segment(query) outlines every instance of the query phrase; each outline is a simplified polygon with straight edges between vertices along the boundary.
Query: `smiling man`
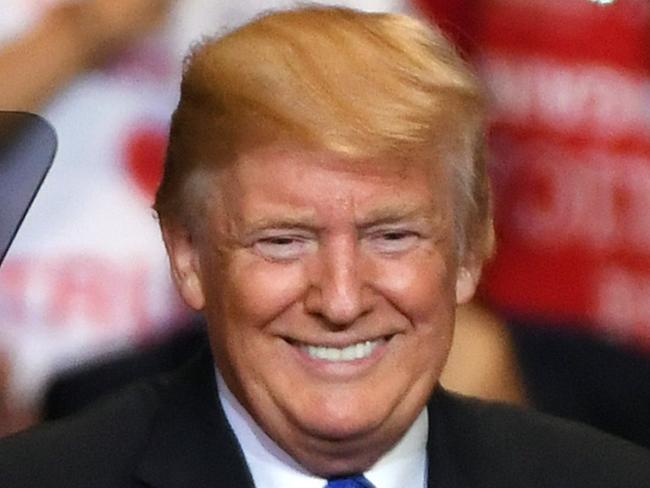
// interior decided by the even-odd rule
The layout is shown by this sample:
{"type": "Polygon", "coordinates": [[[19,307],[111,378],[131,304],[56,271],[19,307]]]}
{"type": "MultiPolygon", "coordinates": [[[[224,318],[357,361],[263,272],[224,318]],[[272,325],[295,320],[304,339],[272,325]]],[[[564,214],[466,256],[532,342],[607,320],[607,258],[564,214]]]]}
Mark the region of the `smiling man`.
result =
{"type": "Polygon", "coordinates": [[[172,376],[138,385],[77,417],[7,441],[0,449],[0,486],[133,487],[370,487],[381,488],[530,487],[642,487],[650,482],[650,457],[642,449],[579,426],[525,412],[450,395],[437,383],[450,347],[456,306],[470,300],[493,244],[488,183],[483,158],[483,98],[471,72],[440,33],[409,17],[313,7],[270,14],[226,35],[197,46],[186,65],[180,102],[173,118],[165,172],[156,203],[175,281],[186,303],[206,316],[212,349],[172,376]]]}
{"type": "Polygon", "coordinates": [[[214,196],[202,230],[195,232],[165,224],[166,239],[181,292],[190,305],[207,313],[217,365],[227,387],[267,434],[309,471],[322,475],[365,470],[395,445],[422,412],[442,368],[450,346],[455,303],[470,298],[476,277],[458,267],[453,236],[453,204],[444,169],[429,161],[405,162],[352,159],[324,150],[298,149],[279,141],[266,148],[244,151],[235,163],[218,170],[214,178],[214,196]]]}
{"type": "MultiPolygon", "coordinates": [[[[216,366],[235,404],[281,449],[310,473],[322,477],[368,470],[408,433],[422,443],[420,455],[401,474],[421,487],[425,479],[426,406],[445,362],[451,342],[455,305],[471,298],[491,240],[486,181],[480,159],[482,100],[473,76],[442,37],[410,18],[387,15],[368,15],[340,9],[308,10],[271,15],[195,50],[185,74],[182,99],[174,119],[166,174],[156,202],[176,280],[187,303],[207,316],[216,366]],[[199,127],[209,135],[199,141],[189,127],[199,127]]],[[[264,476],[255,461],[247,458],[256,482],[264,476]]]]}

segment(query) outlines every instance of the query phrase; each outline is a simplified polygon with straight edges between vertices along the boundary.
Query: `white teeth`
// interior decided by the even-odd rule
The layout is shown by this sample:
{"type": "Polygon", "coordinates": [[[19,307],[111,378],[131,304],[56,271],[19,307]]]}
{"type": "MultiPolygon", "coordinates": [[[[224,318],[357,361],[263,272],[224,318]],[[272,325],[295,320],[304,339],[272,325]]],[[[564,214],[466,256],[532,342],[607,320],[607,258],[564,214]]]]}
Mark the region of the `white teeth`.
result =
{"type": "Polygon", "coordinates": [[[343,361],[350,361],[369,357],[373,351],[383,340],[379,339],[374,341],[367,341],[358,343],[342,348],[338,348],[322,346],[318,346],[304,345],[300,347],[307,352],[310,357],[317,359],[336,362],[343,361]]]}

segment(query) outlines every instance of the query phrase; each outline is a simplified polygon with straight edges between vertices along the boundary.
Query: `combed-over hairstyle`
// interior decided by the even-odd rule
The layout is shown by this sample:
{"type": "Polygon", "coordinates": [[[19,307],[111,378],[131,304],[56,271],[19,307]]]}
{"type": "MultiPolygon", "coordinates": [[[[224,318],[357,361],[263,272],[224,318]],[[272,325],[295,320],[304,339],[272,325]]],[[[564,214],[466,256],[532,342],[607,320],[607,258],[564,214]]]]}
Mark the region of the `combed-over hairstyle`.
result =
{"type": "Polygon", "coordinates": [[[281,140],[332,151],[350,158],[375,158],[379,161],[425,159],[449,165],[455,186],[456,239],[461,258],[481,262],[491,251],[493,243],[489,188],[483,154],[484,105],[481,90],[474,75],[440,31],[408,16],[383,13],[366,13],[344,8],[309,7],[269,13],[223,36],[206,40],[194,48],[186,62],[179,104],[173,116],[163,179],[157,194],[155,207],[163,221],[172,220],[188,225],[199,219],[203,203],[210,196],[201,187],[211,169],[234,161],[243,150],[281,140]]]}

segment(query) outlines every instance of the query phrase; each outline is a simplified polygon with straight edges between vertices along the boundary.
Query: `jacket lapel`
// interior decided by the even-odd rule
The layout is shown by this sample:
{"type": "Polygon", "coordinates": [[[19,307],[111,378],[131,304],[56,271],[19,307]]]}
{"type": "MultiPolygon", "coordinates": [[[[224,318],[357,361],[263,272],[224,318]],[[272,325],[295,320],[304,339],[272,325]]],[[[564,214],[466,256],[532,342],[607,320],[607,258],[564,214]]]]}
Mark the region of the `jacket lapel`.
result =
{"type": "Polygon", "coordinates": [[[154,488],[240,488],[253,488],[253,482],[238,443],[226,420],[218,398],[212,358],[207,350],[162,385],[162,405],[155,418],[150,438],[142,458],[135,471],[137,478],[154,488]]]}
{"type": "Polygon", "coordinates": [[[446,414],[449,402],[449,395],[442,386],[438,384],[428,405],[429,427],[427,446],[428,469],[427,484],[428,488],[464,488],[468,486],[459,470],[457,463],[450,451],[450,442],[454,442],[449,431],[448,419],[446,414]]]}

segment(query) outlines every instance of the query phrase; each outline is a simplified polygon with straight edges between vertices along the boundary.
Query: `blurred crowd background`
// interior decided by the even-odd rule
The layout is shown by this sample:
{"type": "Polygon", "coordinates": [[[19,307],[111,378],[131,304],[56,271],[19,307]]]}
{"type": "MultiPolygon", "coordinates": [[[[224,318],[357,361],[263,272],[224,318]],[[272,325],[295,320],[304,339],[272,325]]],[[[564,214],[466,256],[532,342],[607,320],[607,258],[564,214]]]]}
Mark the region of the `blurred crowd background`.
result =
{"type": "MultiPolygon", "coordinates": [[[[404,12],[434,20],[452,37],[484,82],[490,103],[489,164],[494,192],[498,252],[486,270],[479,299],[459,311],[455,343],[442,382],[452,390],[536,408],[591,424],[650,447],[650,0],[352,0],[313,2],[376,11],[404,12]]],[[[59,149],[52,169],[0,271],[0,435],[5,435],[49,418],[64,416],[131,379],[173,367],[205,341],[201,320],[184,309],[173,289],[155,216],[150,208],[161,171],[169,119],[177,98],[183,58],[194,40],[230,29],[266,10],[295,4],[276,0],[3,0],[0,10],[0,110],[30,110],[46,117],[59,133],[59,149]]]]}

